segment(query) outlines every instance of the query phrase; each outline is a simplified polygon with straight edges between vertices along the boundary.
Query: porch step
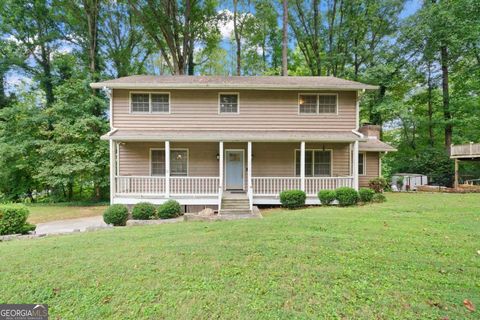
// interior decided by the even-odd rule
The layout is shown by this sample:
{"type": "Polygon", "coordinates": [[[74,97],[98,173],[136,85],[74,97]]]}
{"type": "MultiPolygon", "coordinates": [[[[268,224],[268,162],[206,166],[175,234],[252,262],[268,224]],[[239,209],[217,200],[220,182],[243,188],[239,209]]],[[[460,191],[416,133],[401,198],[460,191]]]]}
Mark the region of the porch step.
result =
{"type": "Polygon", "coordinates": [[[249,202],[248,199],[244,201],[240,201],[222,200],[221,210],[222,209],[228,209],[249,210],[250,208],[249,202]]]}
{"type": "Polygon", "coordinates": [[[239,215],[252,214],[252,212],[251,210],[247,208],[248,209],[241,208],[243,209],[221,209],[219,212],[220,215],[239,215]]]}

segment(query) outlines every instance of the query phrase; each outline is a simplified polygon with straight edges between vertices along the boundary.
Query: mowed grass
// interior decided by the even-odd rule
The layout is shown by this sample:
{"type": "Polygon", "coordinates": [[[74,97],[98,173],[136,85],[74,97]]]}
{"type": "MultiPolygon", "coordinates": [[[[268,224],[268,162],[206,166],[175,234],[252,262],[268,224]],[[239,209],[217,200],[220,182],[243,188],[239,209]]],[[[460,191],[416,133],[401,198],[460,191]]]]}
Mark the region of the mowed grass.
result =
{"type": "Polygon", "coordinates": [[[351,208],[310,208],[296,211],[272,210],[267,212],[264,219],[205,223],[184,223],[113,229],[95,232],[0,243],[0,303],[48,303],[52,319],[289,319],[478,319],[480,315],[480,230],[480,196],[449,194],[389,194],[387,203],[351,208]],[[478,308],[475,312],[469,312],[462,303],[467,298],[478,308]]]}
{"type": "Polygon", "coordinates": [[[94,205],[87,205],[65,204],[60,204],[27,204],[30,211],[28,219],[29,222],[34,224],[46,222],[50,221],[70,219],[88,217],[102,215],[107,206],[102,204],[94,205]]]}

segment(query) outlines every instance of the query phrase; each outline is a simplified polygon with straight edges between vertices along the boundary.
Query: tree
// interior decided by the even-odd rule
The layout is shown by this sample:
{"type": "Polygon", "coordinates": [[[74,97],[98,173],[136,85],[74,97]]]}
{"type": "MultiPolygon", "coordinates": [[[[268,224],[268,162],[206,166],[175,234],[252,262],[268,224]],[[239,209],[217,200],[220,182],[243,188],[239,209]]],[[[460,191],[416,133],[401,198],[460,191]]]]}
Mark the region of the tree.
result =
{"type": "Polygon", "coordinates": [[[47,106],[52,105],[55,99],[53,90],[51,64],[52,53],[60,46],[59,33],[59,22],[55,16],[53,7],[50,1],[46,1],[36,0],[32,1],[24,0],[5,0],[0,10],[0,15],[2,22],[0,27],[4,36],[17,43],[19,49],[22,53],[16,63],[20,67],[39,81],[41,88],[45,93],[47,106]]]}
{"type": "Polygon", "coordinates": [[[104,43],[102,53],[107,61],[111,63],[106,63],[107,67],[111,64],[113,71],[111,72],[114,77],[121,77],[133,74],[139,74],[145,72],[146,68],[145,63],[153,51],[153,46],[143,35],[141,27],[135,19],[131,9],[125,0],[124,1],[110,2],[106,4],[101,12],[101,18],[102,26],[100,29],[101,42],[104,43]]]}
{"type": "Polygon", "coordinates": [[[282,76],[287,76],[288,74],[288,66],[287,62],[288,48],[288,9],[287,0],[283,0],[282,3],[283,4],[282,27],[282,76]]]}
{"type": "Polygon", "coordinates": [[[217,27],[216,0],[190,0],[180,1],[174,0],[140,1],[128,0],[131,8],[146,34],[148,34],[161,54],[172,74],[194,74],[195,61],[193,61],[196,43],[199,45],[209,43],[210,37],[215,37],[218,32],[217,27]]]}

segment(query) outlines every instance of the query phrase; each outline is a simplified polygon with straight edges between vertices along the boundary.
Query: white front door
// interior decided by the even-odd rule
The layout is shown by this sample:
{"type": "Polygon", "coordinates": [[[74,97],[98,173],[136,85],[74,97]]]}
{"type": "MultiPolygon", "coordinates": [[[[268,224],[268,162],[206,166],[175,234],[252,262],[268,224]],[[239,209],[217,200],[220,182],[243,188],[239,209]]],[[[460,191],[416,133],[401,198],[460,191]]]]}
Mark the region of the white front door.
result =
{"type": "Polygon", "coordinates": [[[226,150],[225,155],[226,161],[225,170],[226,190],[244,190],[244,150],[226,150]]]}

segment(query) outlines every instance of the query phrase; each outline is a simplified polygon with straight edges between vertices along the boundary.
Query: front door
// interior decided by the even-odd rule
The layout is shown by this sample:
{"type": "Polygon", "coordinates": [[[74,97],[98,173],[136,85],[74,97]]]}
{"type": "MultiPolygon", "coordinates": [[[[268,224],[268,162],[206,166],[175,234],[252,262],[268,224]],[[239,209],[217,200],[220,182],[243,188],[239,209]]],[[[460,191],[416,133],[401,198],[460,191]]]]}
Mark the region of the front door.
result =
{"type": "Polygon", "coordinates": [[[244,150],[226,150],[225,159],[226,157],[225,175],[226,173],[226,190],[243,190],[244,178],[243,179],[244,169],[244,150]]]}

